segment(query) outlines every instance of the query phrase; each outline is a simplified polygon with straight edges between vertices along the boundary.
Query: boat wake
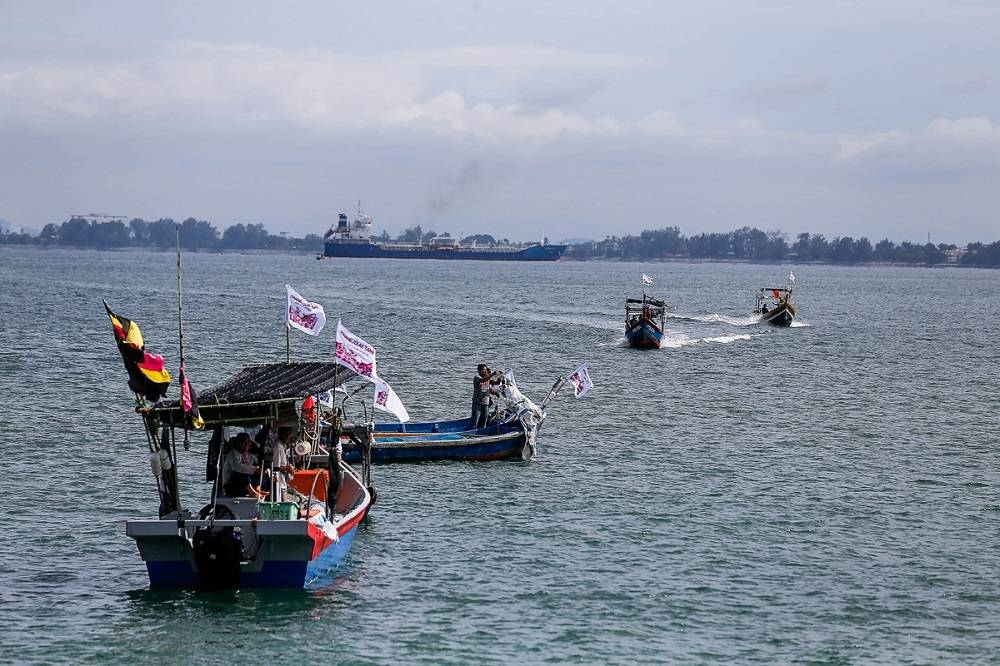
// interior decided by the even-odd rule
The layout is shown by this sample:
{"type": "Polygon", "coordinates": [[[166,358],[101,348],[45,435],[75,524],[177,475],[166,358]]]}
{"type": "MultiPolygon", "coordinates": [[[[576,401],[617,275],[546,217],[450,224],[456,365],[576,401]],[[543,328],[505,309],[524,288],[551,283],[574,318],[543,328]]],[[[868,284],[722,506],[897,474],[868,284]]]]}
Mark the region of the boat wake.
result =
{"type": "Polygon", "coordinates": [[[664,342],[662,348],[678,348],[695,345],[704,344],[731,344],[741,340],[751,340],[752,334],[741,334],[692,338],[683,334],[676,334],[672,335],[668,332],[664,338],[664,342]]]}
{"type": "Polygon", "coordinates": [[[742,327],[754,325],[760,322],[760,315],[750,315],[733,317],[717,313],[703,315],[684,315],[674,314],[668,315],[668,319],[678,321],[687,321],[703,323],[721,323],[728,324],[733,326],[742,327]]]}
{"type": "MultiPolygon", "coordinates": [[[[685,334],[668,331],[664,336],[660,349],[675,349],[704,344],[730,344],[744,340],[749,340],[756,335],[763,335],[763,333],[755,334],[740,334],[704,337],[692,337],[685,334]]],[[[621,336],[610,342],[602,343],[598,346],[613,346],[625,348],[629,346],[625,336],[621,336]]]]}

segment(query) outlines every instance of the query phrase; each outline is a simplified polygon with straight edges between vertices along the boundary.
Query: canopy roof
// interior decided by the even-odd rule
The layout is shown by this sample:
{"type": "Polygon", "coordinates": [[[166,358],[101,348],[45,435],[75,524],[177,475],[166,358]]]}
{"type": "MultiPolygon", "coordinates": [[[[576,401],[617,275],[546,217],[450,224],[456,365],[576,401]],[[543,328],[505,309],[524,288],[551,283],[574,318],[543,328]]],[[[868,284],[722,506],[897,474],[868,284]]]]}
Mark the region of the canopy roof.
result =
{"type": "Polygon", "coordinates": [[[763,293],[766,292],[771,292],[776,291],[784,293],[785,292],[791,292],[791,288],[787,287],[763,287],[759,290],[763,293]]]}
{"type": "MultiPolygon", "coordinates": [[[[666,304],[661,300],[651,297],[646,297],[645,299],[645,303],[649,305],[661,307],[666,307],[666,304]]],[[[642,304],[644,301],[643,299],[630,298],[626,298],[626,304],[635,303],[642,304]]]]}
{"type": "MultiPolygon", "coordinates": [[[[356,376],[354,372],[332,362],[292,362],[284,363],[258,364],[247,366],[231,377],[211,388],[200,391],[197,398],[199,411],[206,424],[262,422],[266,420],[283,421],[295,418],[295,402],[308,396],[320,394],[343,384],[356,376]]],[[[179,402],[170,402],[154,408],[151,412],[162,421],[175,425],[181,425],[183,421],[179,402]]]]}

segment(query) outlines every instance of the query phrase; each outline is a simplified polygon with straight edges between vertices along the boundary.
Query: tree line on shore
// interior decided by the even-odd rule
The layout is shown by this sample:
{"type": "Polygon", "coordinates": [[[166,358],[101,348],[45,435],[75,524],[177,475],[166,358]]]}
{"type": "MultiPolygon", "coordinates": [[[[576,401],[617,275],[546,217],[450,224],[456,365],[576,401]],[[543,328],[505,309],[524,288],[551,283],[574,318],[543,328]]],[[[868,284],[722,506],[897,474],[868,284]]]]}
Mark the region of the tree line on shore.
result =
{"type": "MultiPolygon", "coordinates": [[[[570,244],[565,256],[571,259],[651,260],[677,258],[763,262],[797,261],[840,264],[889,263],[923,265],[957,264],[965,266],[1000,267],[1000,241],[989,244],[977,242],[961,247],[951,244],[916,244],[905,241],[898,244],[885,238],[874,244],[867,238],[837,237],[829,240],[821,234],[800,233],[794,242],[788,243],[785,233],[746,227],[726,233],[703,233],[685,238],[677,226],[642,231],[639,235],[610,236],[601,241],[570,244]]],[[[233,224],[221,232],[209,222],[190,218],[178,223],[168,218],[151,221],[135,218],[126,223],[121,220],[91,220],[75,217],[60,224],[48,223],[38,235],[0,229],[0,243],[98,248],[136,248],[171,249],[177,244],[176,228],[179,223],[181,248],[192,250],[278,250],[322,252],[324,239],[315,233],[301,238],[269,233],[262,224],[233,224]]],[[[449,237],[448,233],[425,232],[418,226],[405,229],[396,239],[402,241],[428,241],[436,237],[449,237]]],[[[467,243],[491,244],[497,242],[492,236],[482,234],[461,239],[467,243]]],[[[391,240],[384,231],[379,240],[391,240]]]]}
{"type": "Polygon", "coordinates": [[[952,264],[982,267],[1000,267],[1000,241],[987,244],[976,242],[963,247],[952,244],[917,244],[906,241],[897,244],[886,238],[874,244],[866,237],[856,239],[849,236],[828,239],[822,234],[800,233],[792,244],[788,242],[784,233],[777,231],[765,232],[755,228],[746,227],[726,233],[703,233],[686,238],[677,226],[645,231],[638,235],[610,236],[601,241],[569,245],[567,258],[584,259],[600,258],[632,260],[649,260],[675,258],[761,262],[778,262],[787,261],[841,264],[887,263],[924,265],[952,264]]]}
{"type": "Polygon", "coordinates": [[[210,250],[295,250],[315,252],[323,251],[323,240],[318,234],[310,234],[301,239],[285,234],[270,234],[262,224],[234,224],[221,231],[207,221],[188,218],[179,223],[169,218],[147,221],[136,217],[127,222],[119,220],[89,220],[75,216],[60,224],[48,223],[37,236],[24,233],[3,232],[0,236],[0,242],[10,244],[25,244],[98,248],[129,248],[170,249],[176,247],[178,223],[180,227],[180,244],[183,249],[210,250]]]}
{"type": "MultiPolygon", "coordinates": [[[[136,217],[127,222],[120,220],[89,220],[82,217],[73,217],[60,224],[48,223],[37,236],[24,232],[13,232],[8,229],[0,229],[0,243],[11,244],[100,248],[124,248],[171,249],[177,245],[176,227],[180,225],[180,244],[183,249],[208,250],[293,250],[319,252],[323,251],[323,238],[316,234],[309,234],[300,239],[286,234],[270,234],[262,224],[234,224],[220,231],[209,222],[188,218],[179,223],[169,218],[147,221],[136,217]]],[[[439,234],[432,230],[425,231],[419,225],[404,229],[394,240],[404,242],[429,242],[436,238],[451,238],[448,232],[439,234]]],[[[480,234],[463,238],[461,242],[486,244],[507,243],[507,238],[499,242],[490,235],[480,234]]],[[[393,240],[386,231],[376,239],[384,241],[393,240]]]]}

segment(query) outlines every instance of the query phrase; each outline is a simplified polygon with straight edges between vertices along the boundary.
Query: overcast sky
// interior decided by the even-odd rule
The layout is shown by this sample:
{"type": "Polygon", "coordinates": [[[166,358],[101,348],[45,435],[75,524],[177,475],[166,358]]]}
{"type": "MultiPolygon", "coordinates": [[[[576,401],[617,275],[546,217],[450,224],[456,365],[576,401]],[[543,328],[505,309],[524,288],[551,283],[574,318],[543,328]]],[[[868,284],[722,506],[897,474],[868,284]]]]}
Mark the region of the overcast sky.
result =
{"type": "Polygon", "coordinates": [[[394,234],[411,225],[462,234],[486,233],[518,239],[600,238],[676,224],[685,235],[743,227],[917,241],[958,242],[1000,240],[1000,2],[965,0],[746,0],[554,2],[512,0],[365,2],[60,2],[0,0],[0,218],[34,229],[77,213],[206,219],[221,228],[237,222],[262,222],[271,232],[322,233],[341,211],[354,212],[359,197],[379,228],[394,234]]]}

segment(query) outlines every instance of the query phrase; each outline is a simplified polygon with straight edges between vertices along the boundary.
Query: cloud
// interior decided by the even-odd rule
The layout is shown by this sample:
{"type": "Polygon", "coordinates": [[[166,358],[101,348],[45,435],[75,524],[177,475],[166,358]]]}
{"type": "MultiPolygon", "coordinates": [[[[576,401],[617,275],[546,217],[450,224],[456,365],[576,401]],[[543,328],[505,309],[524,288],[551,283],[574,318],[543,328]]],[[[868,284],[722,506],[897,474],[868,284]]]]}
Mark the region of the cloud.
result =
{"type": "Polygon", "coordinates": [[[972,95],[982,94],[990,92],[994,88],[993,76],[989,74],[984,73],[963,78],[957,79],[949,81],[942,85],[942,91],[949,94],[972,95]]]}
{"type": "Polygon", "coordinates": [[[760,83],[743,91],[740,96],[759,104],[766,105],[780,104],[792,100],[820,95],[829,92],[829,86],[824,80],[811,79],[805,79],[760,83]]]}
{"type": "MultiPolygon", "coordinates": [[[[6,217],[35,226],[63,219],[70,211],[99,209],[147,217],[192,215],[223,226],[239,221],[261,221],[273,229],[314,232],[331,211],[361,197],[390,232],[417,224],[452,233],[497,232],[512,238],[534,237],[541,225],[552,238],[636,232],[647,227],[677,224],[690,233],[752,225],[798,232],[890,234],[896,220],[919,220],[929,226],[935,216],[961,207],[970,222],[967,241],[976,238],[997,213],[994,192],[1000,154],[998,128],[989,117],[937,116],[913,131],[890,126],[873,132],[791,131],[734,107],[730,118],[684,117],[675,100],[622,97],[606,108],[590,102],[600,92],[617,95],[616,78],[657,64],[649,59],[526,45],[414,50],[364,56],[326,51],[173,43],[123,55],[118,48],[53,51],[38,59],[23,49],[0,58],[0,193],[6,217]]],[[[821,80],[792,80],[750,88],[747,94],[759,101],[805,98],[826,92],[821,80]]]]}
{"type": "MultiPolygon", "coordinates": [[[[100,51],[83,59],[68,58],[30,65],[15,57],[0,65],[0,96],[8,102],[0,108],[0,120],[37,126],[120,119],[162,122],[174,130],[255,131],[278,125],[294,125],[318,132],[421,122],[444,125],[451,130],[502,139],[551,134],[566,130],[588,132],[601,127],[578,116],[547,107],[532,113],[516,102],[469,103],[441,71],[462,72],[471,69],[501,69],[514,71],[524,89],[533,88],[526,71],[579,70],[588,72],[641,66],[643,61],[631,56],[581,52],[536,46],[468,47],[407,51],[363,57],[314,50],[290,51],[252,46],[219,46],[204,44],[181,44],[155,48],[143,58],[100,60],[100,51]],[[428,91],[428,84],[437,77],[439,89],[428,91]]],[[[571,89],[553,93],[552,103],[587,94],[571,89]]],[[[536,91],[527,105],[538,108],[540,96],[536,91]]]]}
{"type": "Polygon", "coordinates": [[[888,181],[915,181],[995,178],[1000,172],[1000,128],[985,116],[955,119],[935,119],[913,133],[897,131],[860,136],[839,138],[839,158],[851,169],[864,178],[875,178],[888,181]]]}

